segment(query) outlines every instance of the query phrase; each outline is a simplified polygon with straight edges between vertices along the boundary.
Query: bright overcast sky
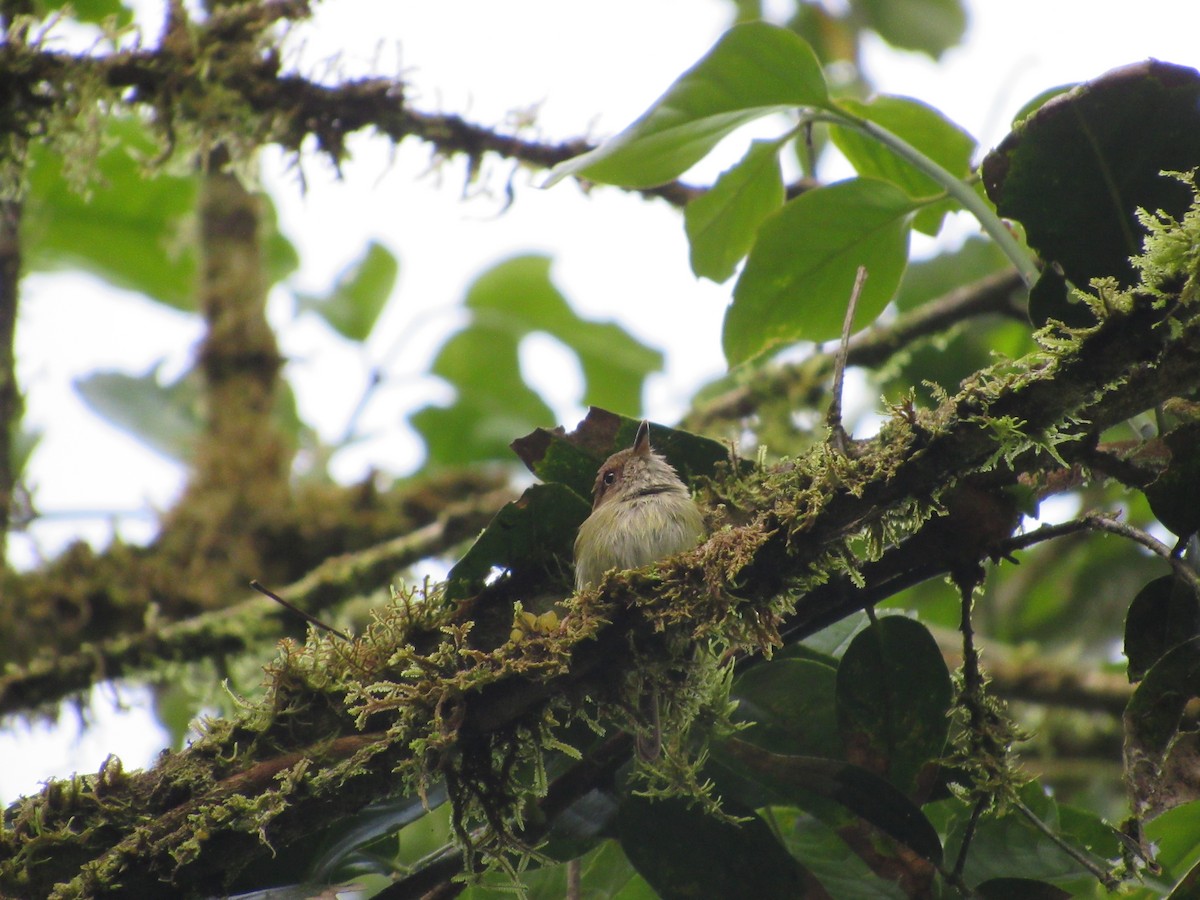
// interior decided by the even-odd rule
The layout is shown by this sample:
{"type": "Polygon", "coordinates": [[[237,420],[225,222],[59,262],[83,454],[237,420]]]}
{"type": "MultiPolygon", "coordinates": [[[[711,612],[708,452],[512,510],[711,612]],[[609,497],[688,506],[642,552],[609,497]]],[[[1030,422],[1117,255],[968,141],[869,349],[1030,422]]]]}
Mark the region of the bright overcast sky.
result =
{"type": "MultiPolygon", "coordinates": [[[[460,202],[464,170],[457,164],[431,170],[428,148],[410,140],[393,157],[379,139],[362,138],[351,143],[354,159],[339,182],[321,160],[307,160],[304,197],[275,154],[266,154],[264,179],[279,207],[282,226],[302,254],[294,287],[319,291],[374,238],[383,242],[401,259],[398,289],[364,356],[334,339],[311,317],[294,321],[286,291],[271,299],[303,413],[330,441],[340,434],[362,387],[367,365],[392,359],[397,380],[377,395],[362,423],[376,435],[334,459],[335,474],[350,480],[372,468],[402,474],[420,465],[421,444],[403,425],[403,415],[429,402],[448,399],[445,390],[421,376],[441,340],[458,322],[456,307],[475,275],[512,253],[538,251],[554,257],[553,278],[585,316],[616,319],[668,355],[667,369],[647,390],[648,414],[668,422],[680,416],[693,389],[722,370],[720,326],[730,287],[695,281],[688,268],[681,218],[666,206],[602,188],[586,199],[572,183],[539,192],[533,175],[517,174],[515,205],[502,213],[506,164],[493,166],[492,192],[460,202]]],[[[513,110],[536,109],[539,132],[550,140],[611,134],[632,120],[715,41],[732,14],[729,0],[616,0],[600,6],[551,0],[446,0],[442,2],[329,0],[314,4],[317,19],[294,34],[294,62],[309,73],[401,75],[411,86],[408,97],[419,110],[457,113],[483,125],[502,123],[513,110]]],[[[150,510],[167,508],[181,484],[181,471],[98,420],[74,396],[71,379],[101,367],[140,374],[162,359],[169,375],[188,366],[200,330],[192,318],[104,289],[85,277],[37,276],[27,279],[18,332],[18,356],[30,423],[46,432],[30,471],[39,508],[51,518],[37,534],[41,549],[51,553],[73,534],[104,543],[112,532],[111,514],[143,510],[120,524],[122,534],[138,540],[152,533],[150,510]],[[101,511],[101,518],[76,519],[76,511],[101,511]]],[[[1193,0],[1005,0],[974,0],[968,41],[939,64],[871,42],[864,61],[879,90],[916,97],[940,109],[990,147],[1004,135],[1012,113],[1046,87],[1096,77],[1107,69],[1151,56],[1184,65],[1200,65],[1200,4],[1193,0]]],[[[11,737],[0,736],[0,802],[35,788],[40,778],[97,769],[107,751],[118,752],[129,766],[144,765],[164,740],[138,709],[79,746],[73,719],[58,733],[22,727],[11,737]]],[[[561,348],[533,340],[522,357],[528,372],[568,427],[579,417],[581,382],[561,348]]],[[[37,557],[34,544],[17,536],[13,556],[26,566],[37,557]]],[[[111,721],[111,690],[97,704],[97,719],[111,721]]],[[[133,707],[142,705],[141,692],[124,692],[133,707]]],[[[142,4],[158,15],[166,1],[142,4]]]]}

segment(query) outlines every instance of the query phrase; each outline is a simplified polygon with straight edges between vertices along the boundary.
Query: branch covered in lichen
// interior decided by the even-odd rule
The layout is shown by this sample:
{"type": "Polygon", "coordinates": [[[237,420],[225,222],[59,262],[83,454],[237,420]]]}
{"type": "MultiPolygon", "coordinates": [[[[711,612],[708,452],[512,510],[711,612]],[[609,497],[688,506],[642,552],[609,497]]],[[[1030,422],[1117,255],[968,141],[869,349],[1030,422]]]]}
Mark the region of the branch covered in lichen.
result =
{"type": "MultiPolygon", "coordinates": [[[[233,720],[214,722],[203,739],[144,773],[125,776],[110,763],[98,777],[53,783],[9,811],[0,856],[0,887],[27,892],[31,876],[63,898],[111,889],[134,897],[151,885],[191,892],[217,892],[256,856],[295,838],[316,819],[330,823],[381,796],[420,794],[440,782],[449,787],[459,839],[493,857],[524,847],[524,814],[548,788],[544,773],[548,757],[588,751],[563,743],[566,726],[587,721],[607,728],[637,726],[634,697],[649,685],[696,715],[699,685],[713,681],[696,663],[695,645],[750,657],[863,604],[861,597],[894,575],[883,564],[944,519],[955,527],[932,537],[942,548],[942,570],[971,572],[996,534],[953,540],[959,504],[973,523],[995,477],[1002,482],[1041,460],[1069,457],[1078,440],[1193,387],[1200,379],[1200,307],[1130,291],[1108,295],[1099,324],[1086,330],[1049,329],[1040,335],[1044,350],[980,373],[929,412],[900,408],[876,438],[855,444],[846,456],[824,447],[770,470],[712,486],[750,514],[743,523],[722,528],[700,547],[649,569],[608,576],[599,589],[562,602],[561,626],[509,641],[513,589],[503,578],[466,601],[450,605],[437,596],[402,595],[350,646],[313,636],[303,648],[289,644],[268,672],[266,697],[233,720]],[[825,588],[839,578],[856,585],[863,595],[825,588]]],[[[1015,518],[1003,508],[991,528],[1002,536],[1015,518]]],[[[564,587],[556,574],[526,592],[564,587]]],[[[1194,282],[1190,269],[1174,283],[1194,282]]]]}

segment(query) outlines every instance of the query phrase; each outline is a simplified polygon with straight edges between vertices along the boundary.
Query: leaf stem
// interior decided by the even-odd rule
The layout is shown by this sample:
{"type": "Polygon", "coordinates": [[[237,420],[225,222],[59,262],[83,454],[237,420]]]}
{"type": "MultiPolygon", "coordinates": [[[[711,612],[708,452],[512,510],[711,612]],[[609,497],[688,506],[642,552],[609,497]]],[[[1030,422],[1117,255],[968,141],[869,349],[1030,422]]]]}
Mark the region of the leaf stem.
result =
{"type": "Polygon", "coordinates": [[[807,121],[824,122],[857,130],[879,142],[934,180],[976,218],[984,229],[1016,267],[1027,287],[1032,288],[1040,274],[1034,258],[1016,239],[993,209],[967,184],[898,136],[871,121],[838,109],[811,110],[805,117],[807,121]]]}

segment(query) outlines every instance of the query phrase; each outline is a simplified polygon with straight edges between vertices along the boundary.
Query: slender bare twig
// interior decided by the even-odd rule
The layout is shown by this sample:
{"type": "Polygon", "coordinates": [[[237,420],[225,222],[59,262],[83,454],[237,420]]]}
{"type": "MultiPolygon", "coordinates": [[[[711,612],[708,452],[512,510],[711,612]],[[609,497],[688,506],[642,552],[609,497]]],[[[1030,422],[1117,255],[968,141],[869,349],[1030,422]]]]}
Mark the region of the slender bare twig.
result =
{"type": "Polygon", "coordinates": [[[848,440],[842,421],[842,396],[850,335],[856,310],[867,275],[867,267],[859,265],[845,313],[838,352],[835,357],[832,387],[832,399],[826,418],[830,442],[838,452],[845,454],[848,440]]]}
{"type": "Polygon", "coordinates": [[[271,599],[313,626],[326,631],[348,642],[352,639],[348,635],[291,603],[270,590],[256,580],[252,580],[248,583],[255,590],[271,599]]]}

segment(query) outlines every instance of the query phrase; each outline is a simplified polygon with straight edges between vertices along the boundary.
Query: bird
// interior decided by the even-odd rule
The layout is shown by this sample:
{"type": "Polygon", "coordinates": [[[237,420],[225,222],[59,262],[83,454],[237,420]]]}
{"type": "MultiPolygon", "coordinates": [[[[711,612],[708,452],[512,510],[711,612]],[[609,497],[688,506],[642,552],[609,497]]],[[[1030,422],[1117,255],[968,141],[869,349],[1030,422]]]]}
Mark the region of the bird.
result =
{"type": "MultiPolygon", "coordinates": [[[[641,421],[632,446],[612,454],[598,470],[594,486],[592,511],[579,529],[574,546],[576,591],[596,586],[608,571],[638,568],[695,547],[707,534],[704,519],[688,488],[668,461],[650,447],[649,421],[641,421]]],[[[639,731],[635,740],[639,758],[650,763],[659,757],[662,745],[658,689],[653,688],[638,702],[650,734],[639,731]]]]}
{"type": "Polygon", "coordinates": [[[612,454],[598,470],[593,491],[593,506],[590,514],[580,527],[574,546],[576,591],[594,587],[607,571],[639,568],[696,546],[706,534],[704,519],[688,488],[667,460],[651,448],[648,420],[640,423],[632,446],[612,454]]]}

